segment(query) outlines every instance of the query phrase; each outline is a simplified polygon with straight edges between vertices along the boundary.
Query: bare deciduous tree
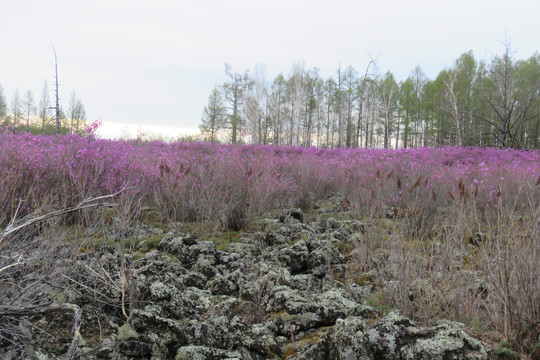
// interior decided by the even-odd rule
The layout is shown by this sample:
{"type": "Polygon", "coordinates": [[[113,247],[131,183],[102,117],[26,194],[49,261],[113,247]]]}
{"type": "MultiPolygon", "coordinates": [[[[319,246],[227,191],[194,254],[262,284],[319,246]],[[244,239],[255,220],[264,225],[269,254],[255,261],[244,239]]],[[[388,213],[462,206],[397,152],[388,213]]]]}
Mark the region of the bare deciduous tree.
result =
{"type": "Polygon", "coordinates": [[[0,86],[0,120],[2,120],[7,114],[7,105],[4,93],[4,91],[1,85],[0,86]]]}
{"type": "Polygon", "coordinates": [[[18,126],[19,120],[21,114],[21,110],[22,104],[18,90],[17,88],[12,98],[11,105],[12,121],[13,131],[15,131],[15,128],[18,126]]]}
{"type": "Polygon", "coordinates": [[[77,96],[75,92],[73,92],[70,98],[68,109],[68,115],[70,118],[70,130],[79,133],[80,122],[86,120],[86,112],[81,100],[77,96]],[[75,122],[75,128],[73,127],[75,122]]]}
{"type": "Polygon", "coordinates": [[[34,99],[32,91],[28,90],[22,103],[27,116],[26,123],[26,129],[27,133],[29,131],[30,119],[30,115],[35,113],[36,107],[35,109],[34,99]]]}
{"type": "Polygon", "coordinates": [[[42,91],[41,97],[39,103],[39,117],[41,121],[42,129],[42,133],[45,133],[45,129],[48,119],[48,114],[50,107],[50,100],[48,86],[47,82],[45,82],[43,86],[42,91]]]}
{"type": "Polygon", "coordinates": [[[247,71],[243,73],[232,72],[232,68],[229,64],[225,64],[225,71],[230,80],[223,85],[224,95],[231,111],[229,118],[229,123],[231,130],[231,140],[234,145],[239,141],[239,132],[241,132],[243,122],[241,116],[241,109],[244,99],[244,93],[252,88],[252,82],[247,71]]]}

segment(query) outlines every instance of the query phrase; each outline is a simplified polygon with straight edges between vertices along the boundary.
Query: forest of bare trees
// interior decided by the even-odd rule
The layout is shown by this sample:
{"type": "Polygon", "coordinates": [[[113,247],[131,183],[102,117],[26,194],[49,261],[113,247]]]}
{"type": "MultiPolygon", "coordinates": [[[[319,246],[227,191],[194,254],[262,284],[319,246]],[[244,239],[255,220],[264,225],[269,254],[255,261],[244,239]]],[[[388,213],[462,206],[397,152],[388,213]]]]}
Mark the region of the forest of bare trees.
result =
{"type": "Polygon", "coordinates": [[[0,84],[0,126],[7,126],[14,131],[24,131],[36,134],[55,134],[71,132],[76,133],[84,133],[87,118],[86,111],[81,99],[77,96],[76,92],[72,92],[70,97],[68,106],[66,112],[60,105],[58,109],[58,121],[51,99],[47,82],[43,85],[41,96],[37,99],[35,99],[33,92],[29,90],[21,97],[17,88],[8,105],[2,86],[0,84]]]}
{"type": "Polygon", "coordinates": [[[407,79],[398,82],[390,71],[383,74],[378,71],[376,61],[372,61],[363,69],[337,67],[335,77],[323,78],[317,68],[307,69],[303,62],[294,63],[288,75],[280,74],[272,81],[266,80],[263,66],[257,66],[254,72],[235,72],[230,65],[226,65],[227,82],[212,90],[200,126],[204,140],[237,143],[250,143],[331,147],[382,147],[386,148],[431,146],[435,145],[482,146],[525,148],[540,148],[540,54],[536,53],[526,60],[514,60],[509,43],[505,45],[503,55],[495,56],[488,62],[476,59],[471,51],[461,54],[450,68],[442,70],[435,79],[429,79],[419,66],[413,69],[407,79]]]}

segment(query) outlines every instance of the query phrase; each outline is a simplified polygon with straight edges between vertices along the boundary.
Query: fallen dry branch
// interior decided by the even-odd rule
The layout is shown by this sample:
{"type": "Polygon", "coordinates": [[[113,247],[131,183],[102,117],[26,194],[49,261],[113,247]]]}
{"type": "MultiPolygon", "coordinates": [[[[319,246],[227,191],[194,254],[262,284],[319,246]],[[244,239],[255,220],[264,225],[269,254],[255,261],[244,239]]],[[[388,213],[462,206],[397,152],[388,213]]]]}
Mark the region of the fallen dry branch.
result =
{"type": "MultiPolygon", "coordinates": [[[[19,323],[21,317],[41,315],[53,312],[73,312],[73,325],[72,329],[73,337],[69,348],[65,356],[65,360],[70,360],[75,358],[77,354],[77,350],[81,337],[79,330],[81,326],[82,311],[78,305],[67,303],[51,303],[32,305],[22,303],[19,305],[0,305],[0,324],[19,323]]],[[[125,187],[116,192],[111,194],[85,199],[75,206],[51,212],[25,220],[21,222],[17,222],[17,216],[23,200],[20,200],[14,215],[7,227],[0,231],[0,247],[7,237],[16,233],[35,224],[51,218],[58,217],[72,212],[101,206],[106,207],[113,207],[118,205],[106,201],[131,188],[125,187]]],[[[30,334],[21,333],[17,334],[10,333],[23,342],[27,357],[33,359],[39,359],[34,350],[34,345],[30,334]]],[[[12,262],[0,267],[0,277],[4,271],[15,266],[24,264],[30,260],[24,258],[23,254],[19,254],[12,262]]],[[[23,246],[16,241],[15,247],[23,246]]]]}
{"type": "MultiPolygon", "coordinates": [[[[50,312],[58,312],[73,311],[73,328],[72,326],[73,337],[71,344],[66,354],[65,359],[70,360],[76,356],[77,348],[81,339],[80,332],[81,322],[82,316],[82,312],[79,306],[74,304],[64,303],[59,304],[55,303],[45,305],[29,306],[25,307],[13,306],[0,306],[0,319],[8,317],[33,316],[43,314],[50,312]]],[[[33,358],[37,358],[36,354],[28,354],[33,358]]],[[[26,350],[29,351],[30,347],[26,347],[26,350]]]]}
{"type": "Polygon", "coordinates": [[[21,203],[20,201],[13,218],[6,228],[0,232],[0,244],[9,235],[29,226],[51,218],[61,216],[76,211],[99,206],[110,207],[116,206],[116,204],[104,202],[101,201],[115,197],[124,191],[131,188],[124,187],[115,193],[92,198],[85,199],[75,206],[55,211],[27,220],[20,224],[15,225],[16,217],[21,203]]]}
{"type": "Polygon", "coordinates": [[[19,256],[16,261],[16,262],[13,263],[2,267],[0,269],[0,274],[5,270],[9,269],[10,268],[24,263],[25,262],[21,261],[22,255],[19,255],[19,256]]]}

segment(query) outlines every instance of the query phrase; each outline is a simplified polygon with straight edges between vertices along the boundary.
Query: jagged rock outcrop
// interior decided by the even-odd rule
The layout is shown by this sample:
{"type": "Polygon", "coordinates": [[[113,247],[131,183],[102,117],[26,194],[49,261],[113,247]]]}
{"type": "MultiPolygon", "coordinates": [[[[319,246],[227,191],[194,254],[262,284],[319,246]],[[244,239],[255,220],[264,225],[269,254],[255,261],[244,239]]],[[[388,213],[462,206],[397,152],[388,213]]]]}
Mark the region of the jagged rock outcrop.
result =
{"type": "MultiPolygon", "coordinates": [[[[372,287],[337,280],[346,269],[346,258],[337,246],[349,242],[364,231],[361,223],[354,221],[340,221],[331,217],[309,224],[301,210],[294,210],[266,222],[275,225],[265,233],[245,237],[242,242],[231,243],[227,251],[218,250],[214,242],[198,238],[196,234],[167,233],[154,251],[120,254],[116,247],[103,248],[99,254],[81,253],[73,268],[80,273],[74,280],[74,290],[67,289],[62,292],[83,309],[82,342],[79,351],[88,359],[252,359],[345,359],[349,360],[388,359],[487,359],[488,355],[482,343],[468,335],[459,323],[442,321],[430,328],[417,327],[415,323],[394,311],[384,316],[364,302],[372,287]],[[89,293],[98,301],[92,304],[89,293]],[[122,272],[125,277],[115,277],[122,272]]],[[[43,359],[56,359],[55,354],[46,354],[43,359]]],[[[157,233],[145,227],[147,233],[157,233]]]]}

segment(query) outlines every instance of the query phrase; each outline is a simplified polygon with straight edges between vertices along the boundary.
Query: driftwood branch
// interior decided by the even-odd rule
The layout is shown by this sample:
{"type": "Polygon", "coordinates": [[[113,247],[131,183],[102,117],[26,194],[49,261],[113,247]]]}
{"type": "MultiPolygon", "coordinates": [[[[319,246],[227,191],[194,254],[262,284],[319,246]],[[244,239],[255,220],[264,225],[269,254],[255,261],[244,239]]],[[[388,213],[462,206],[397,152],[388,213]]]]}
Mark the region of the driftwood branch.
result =
{"type": "Polygon", "coordinates": [[[0,269],[0,274],[5,270],[11,267],[17,266],[17,265],[25,263],[23,262],[25,261],[21,261],[22,255],[23,254],[21,254],[14,263],[7,265],[1,268],[0,269]]]}
{"type": "Polygon", "coordinates": [[[33,316],[50,312],[60,312],[73,311],[73,328],[72,326],[73,337],[71,344],[65,356],[65,360],[71,360],[75,358],[78,346],[81,338],[80,331],[82,316],[82,312],[79,306],[74,304],[64,303],[59,304],[55,303],[53,303],[46,305],[42,305],[22,307],[12,306],[0,306],[0,318],[5,317],[33,316]]]}
{"type": "MultiPolygon", "coordinates": [[[[22,316],[33,316],[53,312],[73,312],[73,325],[72,329],[73,337],[69,348],[65,355],[65,360],[73,360],[77,355],[77,350],[81,337],[80,330],[82,319],[82,311],[78,305],[67,303],[51,303],[25,306],[14,306],[0,305],[0,325],[4,320],[11,319],[16,319],[22,316]]],[[[56,217],[76,211],[101,206],[110,207],[118,205],[106,201],[133,187],[124,187],[116,192],[111,194],[85,199],[75,206],[47,213],[43,215],[34,217],[21,222],[17,222],[17,218],[23,200],[20,200],[13,216],[7,227],[0,231],[0,246],[6,237],[22,229],[45,220],[56,217]]],[[[23,341],[28,357],[32,359],[38,359],[33,346],[31,338],[25,335],[23,341]]],[[[24,263],[21,255],[12,263],[0,268],[0,274],[7,269],[24,263]]]]}
{"type": "Polygon", "coordinates": [[[115,197],[124,191],[131,188],[125,187],[114,193],[93,198],[89,198],[84,200],[75,206],[51,212],[25,221],[21,224],[15,225],[15,221],[21,204],[21,200],[18,205],[14,217],[5,229],[0,232],[0,245],[5,237],[17,231],[34,224],[55,217],[76,211],[99,206],[111,207],[116,206],[116,204],[101,202],[102,201],[115,197]]]}

